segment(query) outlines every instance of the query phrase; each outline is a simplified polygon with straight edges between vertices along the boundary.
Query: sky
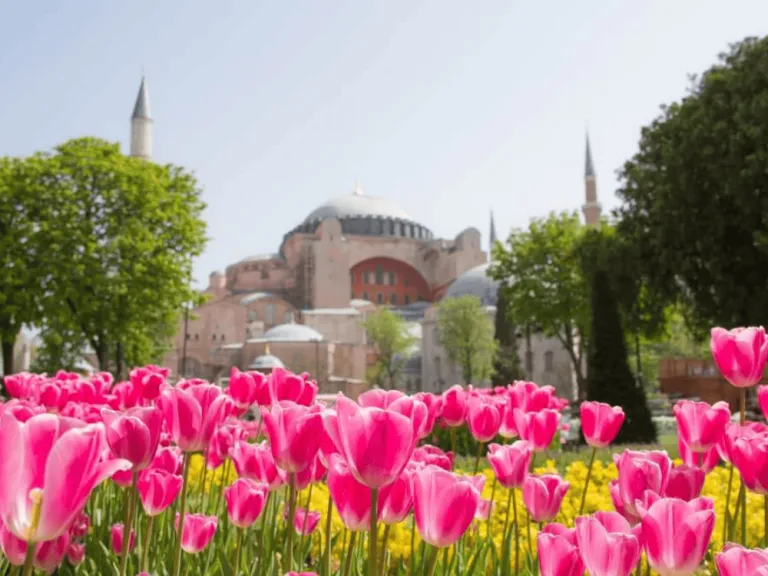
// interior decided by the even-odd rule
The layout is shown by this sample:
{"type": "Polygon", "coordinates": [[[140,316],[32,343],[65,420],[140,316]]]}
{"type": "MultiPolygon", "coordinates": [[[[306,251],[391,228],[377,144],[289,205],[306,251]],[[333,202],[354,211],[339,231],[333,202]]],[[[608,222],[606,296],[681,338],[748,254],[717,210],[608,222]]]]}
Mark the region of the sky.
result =
{"type": "Polygon", "coordinates": [[[366,194],[388,197],[440,237],[452,238],[470,226],[480,229],[486,246],[491,208],[500,237],[551,211],[578,210],[584,200],[585,133],[589,132],[598,182],[598,193],[605,210],[616,208],[616,170],[636,152],[640,129],[659,115],[659,106],[683,98],[691,75],[706,70],[731,43],[768,32],[768,3],[764,0],[652,0],[634,1],[596,0],[528,2],[512,0],[343,0],[241,1],[19,2],[0,0],[0,155],[29,155],[75,137],[96,136],[129,146],[129,120],[143,72],[146,76],[154,121],[154,158],[193,170],[203,190],[210,243],[195,265],[195,281],[205,286],[209,273],[252,254],[276,252],[284,234],[326,200],[353,192],[358,181],[366,194]]]}

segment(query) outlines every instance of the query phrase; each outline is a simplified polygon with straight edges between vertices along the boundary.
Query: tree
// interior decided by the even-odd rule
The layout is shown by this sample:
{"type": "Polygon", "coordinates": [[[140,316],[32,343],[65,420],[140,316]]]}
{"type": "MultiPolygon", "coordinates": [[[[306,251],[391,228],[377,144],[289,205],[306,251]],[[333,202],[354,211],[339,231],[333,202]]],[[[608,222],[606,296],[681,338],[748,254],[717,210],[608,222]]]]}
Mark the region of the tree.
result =
{"type": "Polygon", "coordinates": [[[659,117],[642,130],[639,151],[621,170],[619,195],[623,202],[619,230],[637,249],[643,270],[656,290],[663,291],[668,299],[680,300],[688,323],[703,335],[711,325],[737,326],[768,323],[768,300],[763,296],[768,280],[768,198],[764,193],[768,188],[768,154],[764,126],[768,110],[768,39],[749,38],[734,45],[702,76],[693,78],[689,94],[680,101],[663,107],[659,117]]]}
{"type": "Polygon", "coordinates": [[[381,307],[369,316],[364,324],[370,343],[374,346],[377,356],[376,363],[370,368],[369,379],[381,387],[389,389],[396,388],[408,351],[416,343],[416,338],[409,333],[403,318],[385,307],[381,307]]]}
{"type": "Polygon", "coordinates": [[[438,305],[437,320],[440,342],[451,362],[461,368],[462,376],[466,384],[476,381],[484,381],[491,375],[497,346],[494,336],[494,324],[488,316],[479,299],[471,295],[445,299],[438,305]]]}
{"type": "Polygon", "coordinates": [[[92,138],[82,138],[63,143],[51,154],[38,154],[34,159],[39,166],[30,194],[46,194],[47,200],[42,219],[40,233],[47,248],[39,264],[46,271],[44,309],[48,324],[76,328],[77,338],[88,343],[97,357],[100,369],[122,373],[127,363],[142,364],[157,358],[159,342],[165,342],[177,325],[184,303],[196,300],[197,296],[190,285],[192,258],[200,254],[205,244],[205,222],[200,218],[204,207],[195,178],[179,167],[155,164],[121,154],[119,145],[92,138]]]}
{"type": "Polygon", "coordinates": [[[637,385],[627,361],[627,352],[618,301],[614,294],[609,274],[602,270],[598,270],[592,275],[591,290],[591,337],[588,362],[587,400],[623,407],[625,414],[625,421],[616,440],[617,443],[651,443],[656,441],[656,432],[646,400],[645,393],[642,387],[637,385]]]}
{"type": "Polygon", "coordinates": [[[520,361],[517,333],[517,327],[510,322],[509,308],[505,291],[500,289],[496,307],[494,338],[496,342],[497,351],[494,362],[492,380],[493,385],[502,386],[514,381],[523,379],[524,375],[520,361]]]}
{"type": "Polygon", "coordinates": [[[44,247],[40,241],[36,223],[39,219],[40,208],[45,204],[46,194],[37,195],[29,192],[29,181],[33,176],[36,164],[13,158],[0,158],[0,270],[0,339],[4,374],[13,374],[14,346],[22,326],[33,324],[41,319],[40,300],[42,296],[40,254],[44,247]]]}
{"type": "Polygon", "coordinates": [[[533,220],[527,230],[514,230],[507,240],[507,246],[497,245],[494,255],[495,263],[490,272],[491,276],[502,282],[501,290],[507,300],[513,324],[535,328],[549,337],[556,337],[570,356],[579,389],[579,395],[583,398],[585,383],[583,356],[588,347],[589,305],[588,286],[581,269],[577,248],[584,229],[575,213],[552,214],[546,219],[533,220]]]}

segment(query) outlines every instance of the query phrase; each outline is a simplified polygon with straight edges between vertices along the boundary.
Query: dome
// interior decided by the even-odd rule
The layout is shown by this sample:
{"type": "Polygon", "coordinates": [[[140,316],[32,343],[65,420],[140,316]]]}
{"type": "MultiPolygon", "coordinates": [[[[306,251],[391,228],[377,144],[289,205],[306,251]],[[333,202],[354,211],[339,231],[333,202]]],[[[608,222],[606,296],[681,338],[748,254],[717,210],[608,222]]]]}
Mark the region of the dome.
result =
{"type": "Polygon", "coordinates": [[[272,341],[295,342],[323,341],[323,336],[317,331],[308,325],[289,323],[276,326],[268,330],[263,336],[263,340],[272,341]]]}
{"type": "Polygon", "coordinates": [[[249,370],[272,370],[276,368],[284,368],[284,365],[280,359],[273,355],[269,354],[266,354],[256,357],[249,367],[249,370]]]}
{"type": "Polygon", "coordinates": [[[487,273],[491,265],[489,262],[475,267],[467,271],[457,278],[448,288],[445,294],[445,298],[473,295],[480,299],[483,306],[495,306],[497,301],[497,296],[499,283],[488,276],[487,273]]]}
{"type": "Polygon", "coordinates": [[[371,196],[360,193],[355,193],[332,199],[313,210],[305,219],[303,223],[310,223],[322,220],[334,218],[339,220],[358,217],[370,217],[389,218],[398,220],[411,221],[409,215],[390,199],[371,196]]]}

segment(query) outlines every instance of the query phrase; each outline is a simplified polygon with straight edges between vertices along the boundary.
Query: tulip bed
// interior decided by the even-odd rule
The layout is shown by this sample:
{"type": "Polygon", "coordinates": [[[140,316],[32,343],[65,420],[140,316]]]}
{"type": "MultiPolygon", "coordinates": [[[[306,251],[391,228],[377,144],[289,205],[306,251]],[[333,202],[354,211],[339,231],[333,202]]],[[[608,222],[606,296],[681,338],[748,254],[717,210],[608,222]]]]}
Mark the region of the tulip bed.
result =
{"type": "MultiPolygon", "coordinates": [[[[732,424],[729,406],[682,400],[675,407],[680,460],[672,461],[663,450],[610,447],[625,419],[621,408],[589,401],[580,405],[580,420],[586,443],[582,458],[561,460],[555,447],[564,402],[550,388],[523,381],[491,390],[454,387],[440,395],[371,390],[354,402],[340,395],[331,409],[316,401],[317,385],[307,376],[276,369],[270,376],[233,369],[227,391],[197,379],[168,384],[168,370],[152,366],[132,370],[129,381],[116,383],[106,374],[13,375],[4,380],[11,399],[2,405],[0,419],[0,572],[4,574],[213,575],[485,575],[598,576],[722,574],[768,576],[768,499],[768,425],[743,420],[732,424]],[[439,425],[454,435],[466,428],[479,447],[475,457],[459,459],[428,442],[439,425]],[[244,417],[256,407],[262,417],[252,421],[244,417]]],[[[725,378],[743,391],[760,380],[768,357],[768,344],[763,329],[712,330],[712,355],[725,378]]],[[[768,387],[757,389],[761,407],[768,410],[768,387]]]]}

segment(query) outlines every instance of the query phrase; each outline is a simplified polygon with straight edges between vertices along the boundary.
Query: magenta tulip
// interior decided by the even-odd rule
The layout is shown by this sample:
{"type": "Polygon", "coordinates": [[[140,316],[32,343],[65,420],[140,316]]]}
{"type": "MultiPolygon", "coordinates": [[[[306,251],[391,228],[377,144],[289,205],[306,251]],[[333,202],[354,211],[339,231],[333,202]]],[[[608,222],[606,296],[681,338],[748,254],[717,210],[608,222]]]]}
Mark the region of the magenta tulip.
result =
{"type": "Polygon", "coordinates": [[[733,464],[738,470],[746,487],[751,491],[759,494],[768,495],[768,437],[762,436],[744,436],[734,443],[732,449],[733,464]]]}
{"type": "Polygon", "coordinates": [[[507,489],[521,488],[528,474],[532,457],[531,445],[524,441],[518,441],[510,445],[490,444],[488,448],[488,460],[500,484],[507,489]]]}
{"type": "Polygon", "coordinates": [[[624,421],[625,416],[622,408],[598,402],[582,402],[580,409],[580,420],[581,430],[587,443],[591,446],[597,448],[603,448],[611,444],[616,437],[624,421]]]}
{"type": "Polygon", "coordinates": [[[670,469],[668,480],[664,495],[667,498],[676,498],[686,501],[690,501],[700,496],[706,476],[705,472],[700,468],[681,465],[670,469]]]}
{"type": "Polygon", "coordinates": [[[643,517],[642,528],[646,552],[651,567],[658,572],[660,576],[688,576],[694,573],[699,567],[709,546],[715,523],[714,503],[708,498],[698,498],[688,502],[672,498],[664,498],[654,503],[643,517]]]}
{"type": "Polygon", "coordinates": [[[668,481],[672,463],[665,451],[649,451],[645,452],[626,450],[620,455],[614,455],[614,461],[618,469],[618,490],[625,512],[634,517],[638,517],[639,515],[635,505],[637,501],[642,501],[646,492],[650,491],[658,495],[664,494],[668,481]]]}
{"type": "MultiPolygon", "coordinates": [[[[124,526],[122,523],[112,524],[110,531],[111,543],[113,551],[119,556],[123,555],[125,542],[124,526]]],[[[127,552],[129,553],[135,548],[135,533],[132,529],[128,541],[127,552]]]]}
{"type": "Polygon", "coordinates": [[[760,382],[762,378],[768,356],[768,340],[762,327],[735,328],[730,331],[719,327],[711,329],[710,347],[714,361],[723,377],[735,387],[743,388],[750,387],[760,382]]]}
{"type": "Polygon", "coordinates": [[[285,474],[277,468],[271,449],[266,443],[253,444],[243,441],[237,441],[231,452],[232,461],[238,476],[248,478],[255,481],[266,484],[273,490],[285,483],[285,474]]]}
{"type": "Polygon", "coordinates": [[[490,398],[477,396],[468,399],[466,418],[469,430],[473,437],[480,443],[486,443],[493,439],[498,433],[501,422],[501,411],[495,402],[490,398]]]}
{"type": "Polygon", "coordinates": [[[217,427],[230,415],[234,405],[231,399],[222,393],[219,387],[205,383],[192,385],[182,388],[180,383],[175,387],[166,389],[159,397],[158,402],[164,413],[167,425],[174,442],[185,452],[203,452],[207,447],[217,427]]]}
{"type": "Polygon", "coordinates": [[[244,478],[240,478],[225,490],[224,495],[227,507],[228,517],[231,523],[238,528],[248,528],[259,518],[265,506],[269,489],[267,485],[244,478]]]}
{"type": "Polygon", "coordinates": [[[722,551],[715,556],[716,565],[720,576],[746,576],[757,573],[761,569],[768,569],[768,549],[747,549],[735,544],[729,543],[723,547],[722,551]]]}
{"type": "Polygon", "coordinates": [[[182,476],[173,474],[161,469],[154,469],[150,468],[141,472],[138,479],[137,486],[137,490],[144,510],[147,515],[151,517],[159,515],[171,506],[181,491],[183,482],[182,476]]]}
{"type": "Polygon", "coordinates": [[[529,475],[523,483],[523,501],[532,519],[538,522],[550,522],[557,516],[564,497],[570,486],[568,482],[563,481],[559,476],[552,474],[545,474],[541,475],[529,475]]]}
{"type": "Polygon", "coordinates": [[[718,402],[713,405],[703,402],[696,402],[688,400],[679,400],[674,407],[674,412],[678,427],[678,432],[681,438],[692,451],[699,453],[705,453],[714,447],[720,442],[731,417],[731,412],[726,402],[718,402]]]}
{"type": "Polygon", "coordinates": [[[465,421],[467,405],[467,398],[466,393],[462,387],[458,385],[454,385],[442,394],[442,421],[449,427],[457,427],[462,425],[465,421]]]}
{"type": "Polygon", "coordinates": [[[150,465],[156,453],[163,424],[163,414],[157,407],[149,407],[145,408],[133,408],[121,413],[104,408],[101,413],[106,429],[106,437],[112,451],[116,457],[128,460],[132,463],[135,471],[142,470],[150,465]]]}
{"type": "Polygon", "coordinates": [[[611,518],[610,526],[604,525],[599,516],[595,515],[590,517],[579,517],[575,520],[578,541],[582,559],[587,570],[591,576],[630,576],[640,559],[641,553],[641,546],[637,537],[627,525],[620,527],[613,517],[607,516],[602,519],[611,518]]]}
{"type": "Polygon", "coordinates": [[[371,489],[357,480],[352,473],[346,462],[339,456],[332,456],[331,465],[328,471],[327,483],[330,496],[342,521],[348,530],[358,532],[366,531],[370,526],[371,516],[371,489]]]}
{"type": "Polygon", "coordinates": [[[393,525],[402,522],[411,512],[413,505],[411,473],[406,469],[394,482],[381,489],[378,506],[379,514],[379,519],[385,524],[393,525]]]}
{"type": "Polygon", "coordinates": [[[538,452],[546,450],[551,444],[558,430],[561,416],[559,412],[551,409],[544,409],[537,412],[525,412],[519,409],[514,409],[514,416],[517,430],[521,438],[529,443],[534,451],[538,452]]]}
{"type": "Polygon", "coordinates": [[[289,473],[299,472],[311,465],[319,449],[323,428],[322,407],[317,405],[307,407],[291,401],[282,401],[273,405],[270,410],[262,409],[265,429],[270,440],[270,446],[275,463],[283,470],[289,473]]]}
{"type": "MultiPolygon", "coordinates": [[[[196,554],[204,550],[211,541],[216,531],[218,519],[216,516],[206,516],[202,514],[192,514],[186,513],[184,520],[183,531],[181,537],[181,548],[187,553],[192,554],[196,554]]],[[[178,531],[179,519],[179,513],[176,516],[176,528],[178,531]]]]}
{"type": "Polygon", "coordinates": [[[569,538],[542,531],[538,534],[537,539],[539,570],[540,576],[583,576],[585,568],[577,546],[569,538]]]}

